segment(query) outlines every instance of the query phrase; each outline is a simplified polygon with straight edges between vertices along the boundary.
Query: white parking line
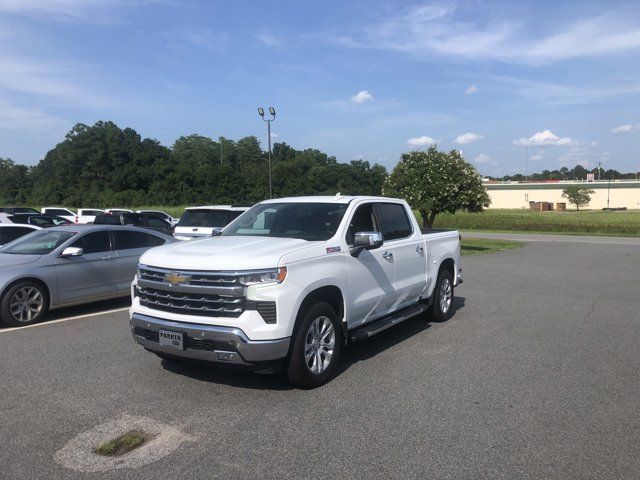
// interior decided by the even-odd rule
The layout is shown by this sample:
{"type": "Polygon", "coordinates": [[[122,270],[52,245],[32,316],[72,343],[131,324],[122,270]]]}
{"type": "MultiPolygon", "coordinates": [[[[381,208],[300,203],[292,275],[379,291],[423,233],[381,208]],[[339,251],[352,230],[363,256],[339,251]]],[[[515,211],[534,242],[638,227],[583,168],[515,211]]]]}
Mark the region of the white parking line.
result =
{"type": "Polygon", "coordinates": [[[13,332],[24,329],[39,327],[43,327],[48,325],[86,318],[97,316],[128,310],[130,307],[124,307],[115,309],[98,312],[89,314],[70,317],[39,323],[34,324],[21,327],[11,327],[0,330],[0,334],[13,332]]]}

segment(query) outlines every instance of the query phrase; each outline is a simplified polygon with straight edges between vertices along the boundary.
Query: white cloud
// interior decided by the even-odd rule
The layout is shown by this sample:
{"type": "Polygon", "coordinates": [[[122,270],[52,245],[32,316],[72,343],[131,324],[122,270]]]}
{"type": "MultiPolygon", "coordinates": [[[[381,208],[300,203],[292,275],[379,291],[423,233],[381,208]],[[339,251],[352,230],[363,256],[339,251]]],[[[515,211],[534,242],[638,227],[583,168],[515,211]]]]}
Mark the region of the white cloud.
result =
{"type": "Polygon", "coordinates": [[[436,140],[430,137],[425,135],[426,136],[422,136],[408,139],[407,144],[411,146],[426,146],[434,144],[438,143],[437,142],[436,140]]]}
{"type": "Polygon", "coordinates": [[[277,47],[282,46],[283,42],[268,31],[262,31],[255,35],[256,39],[260,42],[270,47],[277,47]]]}
{"type": "Polygon", "coordinates": [[[110,22],[120,15],[123,9],[129,7],[143,7],[160,3],[166,3],[165,0],[0,0],[0,12],[17,15],[42,16],[67,20],[88,21],[95,23],[110,22]]]}
{"type": "Polygon", "coordinates": [[[443,5],[432,5],[409,8],[397,15],[375,24],[370,24],[347,40],[341,39],[342,44],[367,48],[376,48],[400,51],[419,57],[427,58],[433,55],[464,58],[477,60],[511,61],[517,63],[544,63],[575,58],[595,57],[627,52],[640,49],[640,26],[633,16],[614,13],[558,22],[554,30],[543,32],[531,29],[514,15],[508,17],[488,16],[485,11],[475,12],[473,6],[463,9],[456,6],[455,1],[443,5]]]}
{"type": "Polygon", "coordinates": [[[279,134],[275,132],[271,132],[271,138],[274,139],[278,138],[279,136],[279,134]]]}
{"type": "Polygon", "coordinates": [[[361,104],[375,100],[373,96],[369,91],[363,90],[361,91],[360,91],[355,95],[349,98],[352,103],[359,104],[361,104]]]}
{"type": "Polygon", "coordinates": [[[470,95],[478,92],[479,91],[478,87],[474,84],[470,86],[464,91],[465,95],[470,95]]]}
{"type": "Polygon", "coordinates": [[[545,131],[535,133],[534,135],[528,138],[524,137],[513,141],[514,144],[524,146],[534,146],[557,145],[571,145],[577,142],[568,137],[560,138],[549,130],[543,130],[545,131]]]}
{"type": "Polygon", "coordinates": [[[542,154],[538,153],[533,155],[528,159],[531,161],[538,161],[544,158],[544,157],[542,154]]]}
{"type": "Polygon", "coordinates": [[[482,135],[469,132],[457,136],[457,137],[454,141],[455,143],[460,145],[464,145],[478,141],[483,139],[485,137],[482,135]]]}
{"type": "Polygon", "coordinates": [[[225,32],[216,31],[208,29],[201,29],[185,28],[180,30],[176,29],[164,35],[169,47],[176,51],[181,52],[192,46],[203,48],[215,52],[220,52],[226,49],[229,41],[229,35],[225,32]]]}
{"type": "Polygon", "coordinates": [[[483,164],[488,163],[492,160],[490,156],[486,154],[480,154],[475,157],[474,157],[472,161],[479,164],[483,164]]]}
{"type": "Polygon", "coordinates": [[[0,128],[10,130],[21,132],[27,131],[46,132],[62,133],[65,131],[60,126],[69,123],[59,117],[47,114],[37,109],[24,108],[15,106],[0,102],[0,128]]]}
{"type": "Polygon", "coordinates": [[[611,129],[611,132],[617,134],[621,134],[634,132],[640,130],[640,125],[623,124],[611,129]]]}

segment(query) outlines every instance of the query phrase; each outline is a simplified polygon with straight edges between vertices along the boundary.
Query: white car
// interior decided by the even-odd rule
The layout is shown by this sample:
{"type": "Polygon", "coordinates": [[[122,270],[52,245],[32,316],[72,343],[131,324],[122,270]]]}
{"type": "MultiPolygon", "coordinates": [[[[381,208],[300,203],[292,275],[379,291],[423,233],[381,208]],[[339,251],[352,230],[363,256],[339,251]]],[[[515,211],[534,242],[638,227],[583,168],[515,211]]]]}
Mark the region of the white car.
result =
{"type": "Polygon", "coordinates": [[[250,208],[246,206],[228,205],[213,205],[211,206],[202,206],[186,208],[178,223],[176,224],[173,236],[179,240],[190,240],[201,238],[209,237],[221,230],[240,215],[250,208]]]}
{"type": "Polygon", "coordinates": [[[97,215],[101,215],[105,213],[104,210],[98,209],[86,208],[78,209],[77,215],[78,217],[78,223],[83,224],[93,223],[97,215]]]}
{"type": "Polygon", "coordinates": [[[41,230],[41,227],[26,224],[0,223],[0,246],[7,244],[16,239],[33,232],[34,231],[41,230]]]}
{"type": "Polygon", "coordinates": [[[153,249],[141,256],[137,275],[132,285],[131,330],[136,343],[168,360],[193,359],[248,366],[261,371],[280,362],[292,384],[305,388],[316,387],[328,381],[335,372],[341,349],[350,342],[360,341],[407,319],[428,312],[433,320],[447,320],[454,311],[454,287],[462,282],[459,232],[455,231],[422,231],[406,201],[391,198],[337,196],[275,199],[259,203],[226,227],[220,235],[201,241],[177,243],[153,249]]]}
{"type": "Polygon", "coordinates": [[[134,213],[132,210],[119,208],[113,208],[109,209],[105,209],[103,213],[112,214],[130,213],[134,213]]]}
{"type": "Polygon", "coordinates": [[[74,223],[78,223],[78,215],[72,211],[66,208],[62,207],[45,207],[41,209],[41,213],[46,215],[57,216],[64,218],[74,223]]]}
{"type": "Polygon", "coordinates": [[[163,211],[155,210],[137,210],[136,213],[142,213],[153,214],[165,220],[171,224],[173,226],[175,226],[179,221],[180,220],[175,218],[163,211]]]}

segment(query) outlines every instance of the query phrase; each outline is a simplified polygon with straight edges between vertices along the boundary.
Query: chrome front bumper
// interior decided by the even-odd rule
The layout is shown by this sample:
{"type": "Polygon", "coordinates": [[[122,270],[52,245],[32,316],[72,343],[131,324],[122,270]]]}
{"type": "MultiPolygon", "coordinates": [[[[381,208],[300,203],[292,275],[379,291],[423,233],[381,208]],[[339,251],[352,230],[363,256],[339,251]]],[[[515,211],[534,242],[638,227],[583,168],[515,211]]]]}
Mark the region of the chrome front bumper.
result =
{"type": "Polygon", "coordinates": [[[130,320],[131,332],[135,341],[147,349],[153,351],[191,359],[240,365],[250,365],[282,359],[288,354],[290,338],[254,341],[250,340],[242,330],[238,328],[216,326],[170,321],[135,313],[130,320]],[[184,349],[180,350],[170,347],[160,346],[158,342],[158,330],[166,330],[183,333],[183,339],[184,349]]]}

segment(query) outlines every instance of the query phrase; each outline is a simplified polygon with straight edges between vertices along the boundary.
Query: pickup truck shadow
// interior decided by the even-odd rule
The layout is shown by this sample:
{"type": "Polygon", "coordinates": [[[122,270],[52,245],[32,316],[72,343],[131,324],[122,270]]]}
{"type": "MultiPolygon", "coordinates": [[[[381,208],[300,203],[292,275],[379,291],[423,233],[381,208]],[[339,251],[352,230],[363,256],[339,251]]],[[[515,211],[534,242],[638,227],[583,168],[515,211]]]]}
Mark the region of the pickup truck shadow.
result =
{"type": "MultiPolygon", "coordinates": [[[[204,362],[178,362],[162,360],[162,367],[171,372],[188,377],[199,381],[222,384],[234,387],[261,390],[290,390],[294,388],[283,375],[268,375],[252,372],[242,368],[227,366],[213,366],[204,362]]],[[[430,328],[432,321],[424,315],[421,315],[405,321],[364,341],[352,344],[343,350],[342,358],[337,370],[336,377],[343,373],[353,364],[371,359],[380,353],[430,328]]],[[[455,297],[453,305],[455,319],[455,312],[463,308],[465,304],[465,297],[455,297]]],[[[442,325],[447,322],[437,322],[442,325]]]]}
{"type": "MultiPolygon", "coordinates": [[[[436,322],[432,320],[425,315],[419,315],[392,327],[364,341],[349,345],[343,352],[342,360],[338,368],[336,377],[342,374],[352,365],[356,363],[368,360],[375,357],[382,352],[418,334],[431,328],[431,323],[436,323],[441,325],[448,322],[436,322]]],[[[465,297],[455,297],[453,304],[453,314],[452,318],[455,318],[455,312],[465,307],[465,297]]]]}

